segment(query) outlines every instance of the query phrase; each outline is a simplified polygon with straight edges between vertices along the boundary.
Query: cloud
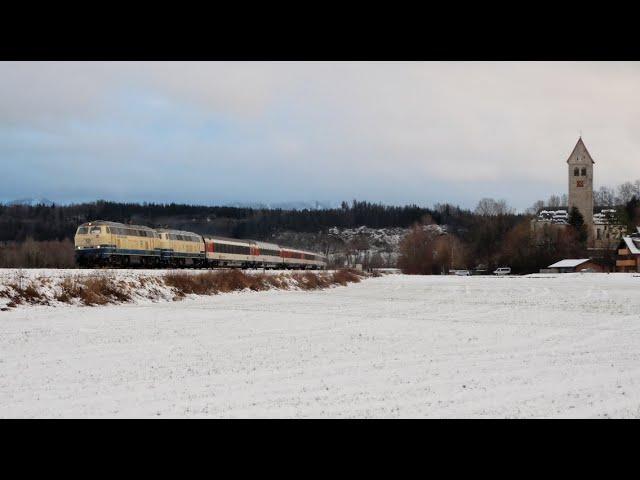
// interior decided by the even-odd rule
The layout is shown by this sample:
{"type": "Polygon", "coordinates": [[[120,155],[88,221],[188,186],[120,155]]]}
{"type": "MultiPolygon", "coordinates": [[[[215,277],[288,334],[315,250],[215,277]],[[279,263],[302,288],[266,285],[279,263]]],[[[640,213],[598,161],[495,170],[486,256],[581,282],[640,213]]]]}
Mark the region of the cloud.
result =
{"type": "Polygon", "coordinates": [[[45,196],[61,201],[109,198],[128,200],[203,201],[261,201],[369,199],[374,201],[431,203],[448,201],[472,207],[481,196],[502,197],[521,209],[551,193],[562,193],[566,188],[565,161],[580,131],[596,162],[596,184],[612,184],[640,177],[639,142],[636,133],[640,128],[640,67],[638,63],[435,62],[0,62],[0,164],[5,172],[0,181],[5,197],[45,196]]]}

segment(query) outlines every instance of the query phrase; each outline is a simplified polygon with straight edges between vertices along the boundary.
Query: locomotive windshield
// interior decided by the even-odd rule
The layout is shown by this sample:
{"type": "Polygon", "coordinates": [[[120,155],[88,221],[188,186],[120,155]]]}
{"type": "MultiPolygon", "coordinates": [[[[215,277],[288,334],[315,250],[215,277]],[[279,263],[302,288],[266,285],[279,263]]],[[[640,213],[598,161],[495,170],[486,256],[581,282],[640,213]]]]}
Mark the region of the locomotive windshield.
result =
{"type": "Polygon", "coordinates": [[[86,227],[79,227],[77,231],[77,234],[87,234],[88,232],[88,228],[86,227]]]}

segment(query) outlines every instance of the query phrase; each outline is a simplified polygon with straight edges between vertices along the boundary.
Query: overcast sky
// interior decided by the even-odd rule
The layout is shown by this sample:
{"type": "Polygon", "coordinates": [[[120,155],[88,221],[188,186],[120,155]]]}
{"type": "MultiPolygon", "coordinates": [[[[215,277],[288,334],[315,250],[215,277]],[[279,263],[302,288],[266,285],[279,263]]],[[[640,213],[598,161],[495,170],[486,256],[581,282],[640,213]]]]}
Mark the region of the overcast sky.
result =
{"type": "Polygon", "coordinates": [[[99,199],[217,204],[233,202],[339,201],[357,199],[393,204],[449,202],[472,208],[482,196],[501,198],[520,210],[540,199],[567,192],[566,160],[580,133],[595,161],[595,187],[640,178],[640,63],[441,62],[229,62],[0,62],[0,201],[41,196],[61,203],[99,199]]]}

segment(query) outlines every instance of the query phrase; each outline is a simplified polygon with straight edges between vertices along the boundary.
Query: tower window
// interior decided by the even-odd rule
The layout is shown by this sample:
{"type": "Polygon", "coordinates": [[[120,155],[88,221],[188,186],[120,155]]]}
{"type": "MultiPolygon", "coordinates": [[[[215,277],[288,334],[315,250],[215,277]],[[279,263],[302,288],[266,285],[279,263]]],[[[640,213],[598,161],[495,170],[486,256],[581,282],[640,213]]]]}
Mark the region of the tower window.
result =
{"type": "Polygon", "coordinates": [[[581,173],[582,176],[586,176],[587,175],[586,170],[586,168],[582,168],[581,173]]]}
{"type": "Polygon", "coordinates": [[[574,170],[574,176],[579,176],[579,169],[576,167],[574,170]]]}

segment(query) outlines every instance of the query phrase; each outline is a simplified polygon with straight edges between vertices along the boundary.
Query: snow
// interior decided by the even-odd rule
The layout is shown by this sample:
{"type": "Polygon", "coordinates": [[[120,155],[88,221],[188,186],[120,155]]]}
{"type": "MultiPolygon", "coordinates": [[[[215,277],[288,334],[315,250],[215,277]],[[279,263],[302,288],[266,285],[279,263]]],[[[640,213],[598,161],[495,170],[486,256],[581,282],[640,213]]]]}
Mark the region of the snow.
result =
{"type": "Polygon", "coordinates": [[[170,302],[101,307],[33,307],[0,313],[0,417],[499,417],[640,417],[640,275],[604,273],[497,277],[419,276],[388,275],[348,286],[319,291],[275,291],[228,294],[170,302]]]}
{"type": "Polygon", "coordinates": [[[581,264],[589,261],[590,259],[586,258],[588,259],[565,259],[548,266],[547,268],[570,268],[575,267],[581,264]]]}
{"type": "MultiPolygon", "coordinates": [[[[63,291],[63,281],[68,280],[76,280],[88,277],[106,277],[130,295],[132,302],[142,304],[163,301],[171,301],[176,297],[176,292],[164,282],[162,277],[169,273],[198,274],[213,270],[201,269],[183,269],[175,270],[153,269],[0,269],[0,312],[6,311],[15,293],[14,285],[23,288],[31,285],[41,296],[39,305],[64,306],[69,304],[57,299],[63,291]]],[[[251,274],[282,275],[287,288],[294,289],[300,289],[297,281],[289,275],[295,272],[303,272],[303,270],[279,270],[245,269],[241,272],[251,274]]],[[[33,308],[27,301],[21,304],[17,308],[33,308]]],[[[74,304],[81,304],[80,298],[70,300],[74,304]]],[[[334,270],[327,270],[326,273],[332,273],[334,270]]]]}
{"type": "Polygon", "coordinates": [[[640,249],[639,247],[640,243],[640,239],[636,239],[630,236],[624,236],[623,239],[629,250],[631,254],[640,254],[640,249]]]}

